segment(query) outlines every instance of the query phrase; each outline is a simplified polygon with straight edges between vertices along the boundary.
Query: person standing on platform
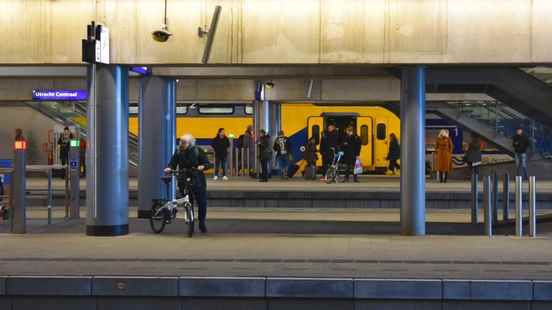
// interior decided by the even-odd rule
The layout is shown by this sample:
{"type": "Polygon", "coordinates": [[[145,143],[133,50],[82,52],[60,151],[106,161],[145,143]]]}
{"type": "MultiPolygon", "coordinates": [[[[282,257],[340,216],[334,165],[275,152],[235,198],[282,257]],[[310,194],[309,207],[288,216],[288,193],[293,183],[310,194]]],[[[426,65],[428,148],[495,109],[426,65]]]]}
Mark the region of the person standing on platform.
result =
{"type": "Polygon", "coordinates": [[[259,182],[268,182],[269,167],[269,163],[272,158],[272,150],[270,146],[270,137],[263,128],[260,130],[259,145],[259,156],[261,171],[259,182]]]}
{"type": "Polygon", "coordinates": [[[280,130],[277,137],[274,142],[273,149],[276,153],[276,159],[278,166],[281,171],[281,178],[289,178],[288,173],[289,164],[290,158],[290,145],[288,137],[284,135],[284,131],[280,130]]]}
{"type": "Polygon", "coordinates": [[[253,128],[250,124],[246,129],[246,130],[242,137],[241,146],[243,148],[244,164],[246,170],[250,176],[250,177],[254,178],[256,177],[254,172],[255,162],[255,136],[253,128]]]}
{"type": "Polygon", "coordinates": [[[464,158],[465,161],[470,168],[472,175],[477,176],[479,173],[479,167],[482,161],[481,142],[476,133],[472,133],[471,140],[466,151],[464,158]]]}
{"type": "Polygon", "coordinates": [[[65,127],[63,132],[59,138],[57,142],[59,146],[60,150],[60,153],[59,153],[61,164],[65,166],[67,164],[70,146],[70,140],[73,139],[73,135],[71,132],[68,127],[65,127]]]}
{"type": "Polygon", "coordinates": [[[309,180],[315,180],[316,176],[316,163],[318,159],[315,141],[314,137],[311,137],[308,141],[306,146],[305,147],[304,155],[304,159],[307,163],[306,171],[305,174],[305,178],[309,180]]]}
{"type": "Polygon", "coordinates": [[[529,138],[525,135],[522,128],[516,128],[516,135],[514,135],[512,139],[513,141],[513,146],[515,153],[515,161],[517,170],[516,175],[521,176],[526,179],[528,178],[527,161],[527,151],[530,146],[529,138]]]}
{"type": "Polygon", "coordinates": [[[449,138],[448,131],[444,129],[442,129],[439,134],[439,135],[435,144],[435,153],[436,169],[439,181],[442,183],[446,183],[448,178],[448,173],[452,171],[452,159],[453,143],[451,139],[449,138]]]}
{"type": "Polygon", "coordinates": [[[324,181],[326,180],[326,173],[328,168],[331,164],[335,155],[337,154],[339,143],[339,135],[334,124],[330,123],[327,127],[327,130],[323,132],[320,144],[320,152],[322,156],[322,175],[321,180],[324,181]]]}
{"type": "Polygon", "coordinates": [[[344,152],[343,156],[343,160],[346,166],[345,177],[344,182],[348,182],[350,174],[353,174],[353,181],[358,183],[358,176],[354,173],[354,169],[356,161],[360,158],[361,144],[360,137],[355,134],[352,126],[348,126],[345,131],[345,135],[343,139],[341,146],[341,150],[344,152]]]}
{"type": "Polygon", "coordinates": [[[389,164],[388,168],[390,173],[394,175],[396,174],[396,170],[400,170],[400,166],[397,162],[400,158],[400,145],[398,139],[394,133],[390,133],[390,140],[389,149],[387,157],[387,160],[389,160],[389,164]]]}
{"type": "Polygon", "coordinates": [[[222,179],[226,181],[228,178],[226,175],[226,169],[228,149],[230,144],[228,138],[225,134],[224,128],[219,128],[216,136],[213,140],[212,145],[215,155],[215,168],[214,175],[213,179],[217,181],[219,173],[219,167],[222,171],[222,179]]]}

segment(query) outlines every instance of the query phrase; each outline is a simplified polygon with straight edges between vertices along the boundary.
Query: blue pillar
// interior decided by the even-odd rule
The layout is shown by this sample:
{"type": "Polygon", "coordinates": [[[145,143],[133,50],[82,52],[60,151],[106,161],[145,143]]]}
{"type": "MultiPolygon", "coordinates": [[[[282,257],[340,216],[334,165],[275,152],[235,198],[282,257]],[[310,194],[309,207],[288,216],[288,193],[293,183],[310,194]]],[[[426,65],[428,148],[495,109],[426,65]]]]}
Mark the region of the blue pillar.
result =
{"type": "Polygon", "coordinates": [[[87,178],[87,223],[86,231],[87,235],[100,236],[113,236],[124,235],[128,233],[128,70],[122,65],[91,65],[89,69],[89,82],[88,121],[87,178]]]}
{"type": "Polygon", "coordinates": [[[139,146],[140,162],[139,169],[138,218],[149,218],[151,214],[152,199],[173,199],[175,191],[175,184],[171,184],[168,194],[166,186],[160,179],[163,172],[175,150],[176,144],[176,80],[157,77],[147,77],[142,80],[141,87],[139,113],[139,146]]]}
{"type": "Polygon", "coordinates": [[[400,104],[401,124],[401,178],[400,182],[401,188],[401,231],[403,235],[425,235],[426,231],[425,222],[425,82],[426,70],[424,66],[415,66],[402,68],[401,81],[401,100],[400,104]]]}

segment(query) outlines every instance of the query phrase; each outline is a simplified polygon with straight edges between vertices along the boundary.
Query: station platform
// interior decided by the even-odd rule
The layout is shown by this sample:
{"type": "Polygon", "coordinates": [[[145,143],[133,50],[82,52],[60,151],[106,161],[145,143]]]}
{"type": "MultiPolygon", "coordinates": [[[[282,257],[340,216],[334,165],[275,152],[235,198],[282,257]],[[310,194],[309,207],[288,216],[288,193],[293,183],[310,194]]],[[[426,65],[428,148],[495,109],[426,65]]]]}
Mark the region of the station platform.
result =
{"type": "MultiPolygon", "coordinates": [[[[136,309],[136,304],[156,304],[159,309],[179,309],[184,304],[196,309],[216,309],[208,305],[211,299],[229,300],[224,309],[435,309],[539,309],[548,309],[552,303],[552,223],[539,224],[537,238],[513,238],[513,227],[498,227],[494,237],[481,236],[480,225],[467,224],[468,214],[462,210],[428,210],[428,237],[399,236],[398,214],[395,209],[361,210],[320,209],[316,210],[278,209],[264,211],[232,208],[210,208],[209,213],[209,233],[187,238],[183,222],[172,223],[164,233],[158,235],[150,232],[148,220],[130,218],[130,235],[118,237],[89,237],[84,234],[84,220],[56,220],[51,226],[45,223],[44,213],[37,209],[29,210],[28,233],[24,235],[7,234],[7,223],[0,224],[0,297],[0,302],[23,303],[22,296],[35,302],[46,302],[45,309],[69,309],[74,297],[87,304],[118,304],[108,309],[136,309]],[[384,234],[377,228],[382,226],[388,227],[384,234]]],[[[55,208],[55,218],[62,216],[63,209],[55,208]]],[[[94,309],[94,306],[83,306],[78,309],[94,309]]]]}
{"type": "MultiPolygon", "coordinates": [[[[400,186],[399,177],[393,176],[362,176],[359,183],[347,183],[329,184],[319,181],[306,181],[298,177],[288,180],[282,180],[278,177],[274,177],[268,183],[261,183],[254,179],[246,177],[232,178],[228,181],[208,179],[208,194],[209,206],[213,207],[280,208],[400,208],[400,186]]],[[[447,183],[440,183],[434,180],[426,179],[426,208],[469,208],[471,203],[470,182],[466,180],[451,180],[447,183]]],[[[552,181],[537,181],[537,201],[539,209],[552,209],[552,181]]],[[[28,178],[27,187],[30,192],[43,194],[47,187],[47,180],[43,178],[28,178]]],[[[53,186],[55,195],[58,199],[57,205],[63,204],[62,198],[64,194],[64,180],[54,179],[53,186]]],[[[137,206],[137,179],[132,177],[129,181],[129,189],[130,205],[137,206]]],[[[514,206],[514,183],[510,182],[510,205],[514,206]]],[[[84,199],[86,182],[81,180],[81,195],[84,199]]],[[[38,201],[36,205],[44,205],[44,201],[38,201]]],[[[482,185],[480,181],[479,192],[483,191],[482,185]]],[[[502,182],[499,182],[499,190],[502,191],[502,182]]],[[[524,184],[524,191],[527,192],[527,184],[524,184]]]]}

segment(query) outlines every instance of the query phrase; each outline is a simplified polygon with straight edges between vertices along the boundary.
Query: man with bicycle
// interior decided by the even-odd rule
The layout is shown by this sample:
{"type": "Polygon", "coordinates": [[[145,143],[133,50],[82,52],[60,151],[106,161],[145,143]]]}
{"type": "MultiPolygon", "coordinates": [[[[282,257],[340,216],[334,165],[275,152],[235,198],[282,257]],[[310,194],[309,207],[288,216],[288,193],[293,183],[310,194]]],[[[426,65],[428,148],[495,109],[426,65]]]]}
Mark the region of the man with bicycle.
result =
{"type": "Polygon", "coordinates": [[[321,181],[327,181],[327,171],[329,166],[331,165],[335,155],[338,150],[339,142],[339,134],[334,123],[329,123],[326,130],[322,134],[320,145],[320,152],[322,156],[322,174],[321,181]]]}
{"type": "Polygon", "coordinates": [[[206,219],[207,207],[206,179],[203,170],[211,168],[211,164],[203,150],[195,145],[195,139],[191,134],[187,134],[181,137],[179,147],[172,157],[165,171],[167,173],[178,169],[179,172],[178,183],[179,192],[183,195],[186,187],[186,179],[189,177],[192,183],[192,197],[197,201],[199,220],[199,228],[202,233],[207,233],[207,228],[205,223],[206,219]]]}

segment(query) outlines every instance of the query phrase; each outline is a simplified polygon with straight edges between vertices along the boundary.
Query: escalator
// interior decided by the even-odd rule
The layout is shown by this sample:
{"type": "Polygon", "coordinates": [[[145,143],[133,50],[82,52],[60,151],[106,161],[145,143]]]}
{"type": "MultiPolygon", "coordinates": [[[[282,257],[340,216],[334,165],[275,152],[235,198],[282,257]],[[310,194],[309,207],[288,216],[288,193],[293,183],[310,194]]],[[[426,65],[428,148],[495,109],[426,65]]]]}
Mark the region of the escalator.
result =
{"type": "MultiPolygon", "coordinates": [[[[56,102],[44,101],[42,102],[27,102],[26,105],[37,111],[58,123],[65,126],[68,125],[80,128],[80,132],[83,137],[87,138],[87,116],[85,103],[77,102],[56,102]]],[[[131,167],[138,167],[139,159],[138,137],[129,131],[128,146],[128,162],[131,167]]]]}

